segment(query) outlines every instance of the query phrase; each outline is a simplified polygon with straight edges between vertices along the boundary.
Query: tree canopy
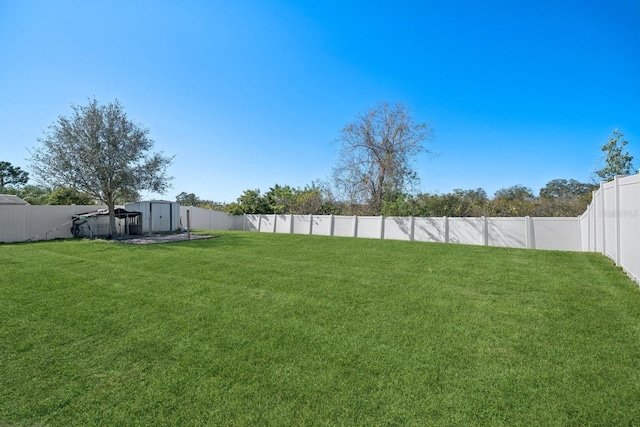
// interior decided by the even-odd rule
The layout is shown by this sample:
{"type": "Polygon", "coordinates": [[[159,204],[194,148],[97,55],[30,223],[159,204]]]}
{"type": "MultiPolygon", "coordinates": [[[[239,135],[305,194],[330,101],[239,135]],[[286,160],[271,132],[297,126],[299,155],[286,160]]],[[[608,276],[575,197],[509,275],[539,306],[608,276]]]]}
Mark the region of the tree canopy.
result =
{"type": "Polygon", "coordinates": [[[596,188],[593,184],[586,183],[582,183],[574,179],[555,179],[548,182],[540,191],[540,197],[543,198],[565,200],[574,200],[589,194],[596,188]]]}
{"type": "Polygon", "coordinates": [[[128,118],[121,104],[116,100],[105,105],[99,104],[96,99],[90,99],[87,105],[83,106],[72,105],[72,113],[70,117],[60,116],[38,140],[42,145],[35,149],[30,160],[32,168],[42,181],[56,187],[68,187],[73,188],[105,203],[109,207],[110,215],[111,234],[116,232],[114,210],[116,201],[134,201],[140,192],[145,190],[162,193],[168,188],[171,178],[165,174],[174,157],[166,157],[159,153],[151,152],[155,143],[149,136],[149,130],[135,123],[128,118]]]}
{"type": "Polygon", "coordinates": [[[7,188],[12,187],[19,187],[23,185],[27,184],[29,177],[27,172],[22,170],[20,167],[13,166],[10,162],[0,161],[0,192],[4,192],[7,188]]]}
{"type": "Polygon", "coordinates": [[[89,205],[94,203],[90,195],[81,192],[74,188],[68,187],[59,187],[54,189],[51,193],[48,198],[48,204],[53,205],[89,205]]]}
{"type": "Polygon", "coordinates": [[[624,147],[629,143],[623,139],[624,135],[616,128],[606,144],[601,147],[604,154],[604,166],[600,169],[594,172],[602,181],[611,181],[618,175],[629,175],[634,173],[633,158],[624,147]]]}
{"type": "Polygon", "coordinates": [[[401,103],[396,104],[380,103],[364,113],[358,114],[352,123],[344,127],[338,140],[339,148],[339,158],[333,172],[334,180],[337,189],[348,198],[352,204],[368,207],[368,214],[380,214],[385,201],[390,202],[416,185],[419,180],[418,174],[412,166],[417,154],[429,152],[424,144],[433,139],[433,129],[425,123],[417,123],[411,118],[409,109],[401,103]]]}

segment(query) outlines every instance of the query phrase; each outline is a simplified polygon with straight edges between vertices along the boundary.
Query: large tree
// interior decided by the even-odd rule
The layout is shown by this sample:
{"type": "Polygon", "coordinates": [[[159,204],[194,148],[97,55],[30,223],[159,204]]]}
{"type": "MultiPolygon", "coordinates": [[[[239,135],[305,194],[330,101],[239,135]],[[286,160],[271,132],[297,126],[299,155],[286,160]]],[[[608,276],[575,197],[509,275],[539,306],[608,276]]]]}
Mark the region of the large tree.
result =
{"type": "Polygon", "coordinates": [[[401,103],[393,105],[381,103],[364,113],[358,114],[352,123],[344,127],[338,140],[340,150],[337,164],[334,170],[334,179],[337,189],[349,198],[351,203],[369,206],[368,213],[379,214],[385,201],[393,201],[400,195],[414,188],[419,179],[413,165],[417,155],[421,153],[429,153],[425,144],[433,138],[433,130],[428,124],[415,122],[411,117],[409,109],[401,103]]]}
{"type": "Polygon", "coordinates": [[[19,187],[26,184],[28,181],[28,173],[24,171],[19,167],[14,166],[9,162],[4,161],[0,161],[0,192],[4,192],[8,186],[12,186],[19,187]]]}
{"type": "Polygon", "coordinates": [[[42,181],[50,184],[55,187],[71,187],[88,194],[106,204],[110,214],[110,234],[116,233],[114,209],[116,202],[136,197],[139,191],[145,190],[162,193],[169,187],[170,178],[165,173],[173,158],[151,152],[154,142],[149,136],[149,130],[131,121],[117,100],[106,105],[101,105],[94,99],[90,99],[86,106],[71,105],[73,111],[70,117],[60,116],[38,140],[42,145],[33,152],[31,159],[32,168],[42,181]]]}
{"type": "Polygon", "coordinates": [[[634,172],[633,161],[633,157],[624,149],[628,142],[623,139],[623,134],[616,128],[606,144],[601,147],[604,154],[604,159],[605,165],[594,173],[603,181],[611,181],[618,175],[629,175],[634,172]]]}
{"type": "Polygon", "coordinates": [[[545,199],[568,200],[573,200],[590,195],[595,188],[594,184],[586,183],[582,183],[574,179],[555,179],[548,182],[544,187],[540,189],[540,197],[545,199]]]}

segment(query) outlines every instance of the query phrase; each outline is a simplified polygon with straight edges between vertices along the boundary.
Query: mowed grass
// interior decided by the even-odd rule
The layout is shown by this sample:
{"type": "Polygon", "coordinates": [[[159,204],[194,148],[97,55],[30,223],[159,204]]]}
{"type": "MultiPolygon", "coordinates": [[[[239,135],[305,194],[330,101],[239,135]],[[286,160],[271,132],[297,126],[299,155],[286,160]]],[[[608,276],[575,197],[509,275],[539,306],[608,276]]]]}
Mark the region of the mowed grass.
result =
{"type": "Polygon", "coordinates": [[[592,254],[310,236],[225,232],[213,239],[145,246],[82,240],[0,245],[0,425],[577,425],[640,425],[640,290],[606,258],[592,254]]]}

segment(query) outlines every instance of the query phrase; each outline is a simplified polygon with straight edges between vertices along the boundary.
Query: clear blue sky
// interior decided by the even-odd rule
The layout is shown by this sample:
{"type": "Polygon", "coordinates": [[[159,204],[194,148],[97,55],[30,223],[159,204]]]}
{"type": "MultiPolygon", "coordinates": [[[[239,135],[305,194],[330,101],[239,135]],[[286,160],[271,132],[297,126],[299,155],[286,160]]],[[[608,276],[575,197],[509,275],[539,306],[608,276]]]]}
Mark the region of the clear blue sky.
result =
{"type": "Polygon", "coordinates": [[[246,189],[267,190],[275,184],[301,187],[318,179],[328,179],[336,159],[335,138],[355,115],[381,101],[406,103],[417,121],[432,122],[437,137],[429,147],[439,155],[417,161],[422,191],[437,192],[483,187],[490,196],[498,189],[518,184],[538,190],[551,179],[564,178],[588,182],[603,156],[600,149],[615,127],[622,131],[640,168],[640,4],[637,0],[579,1],[354,1],[335,0],[283,1],[274,0],[176,1],[63,1],[0,0],[0,159],[28,169],[29,149],[38,146],[37,138],[60,115],[70,115],[70,104],[85,104],[93,95],[103,104],[118,98],[131,119],[149,128],[157,149],[176,158],[170,170],[174,188],[160,198],[173,200],[182,190],[210,200],[232,202],[246,189]]]}

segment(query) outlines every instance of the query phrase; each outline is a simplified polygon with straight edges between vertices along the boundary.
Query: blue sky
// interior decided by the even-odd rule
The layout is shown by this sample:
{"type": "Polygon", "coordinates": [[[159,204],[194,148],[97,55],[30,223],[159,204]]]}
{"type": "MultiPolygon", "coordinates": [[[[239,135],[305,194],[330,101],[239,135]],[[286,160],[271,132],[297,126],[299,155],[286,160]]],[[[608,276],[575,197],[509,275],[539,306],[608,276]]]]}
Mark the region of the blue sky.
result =
{"type": "Polygon", "coordinates": [[[382,101],[409,105],[417,122],[431,122],[437,137],[428,147],[438,155],[416,159],[422,191],[437,192],[483,187],[490,196],[500,188],[521,184],[537,191],[553,178],[590,180],[602,157],[600,149],[616,127],[624,133],[637,168],[640,164],[640,4],[635,0],[583,1],[333,1],[230,0],[226,1],[61,1],[0,0],[0,158],[28,170],[29,149],[38,146],[37,138],[60,115],[70,115],[70,104],[85,104],[90,96],[103,103],[118,99],[131,119],[149,128],[157,149],[176,157],[170,171],[174,188],[164,195],[146,195],[173,200],[180,191],[192,192],[201,198],[231,203],[246,189],[267,190],[275,184],[303,187],[315,180],[328,180],[336,160],[336,137],[355,115],[382,101]]]}

